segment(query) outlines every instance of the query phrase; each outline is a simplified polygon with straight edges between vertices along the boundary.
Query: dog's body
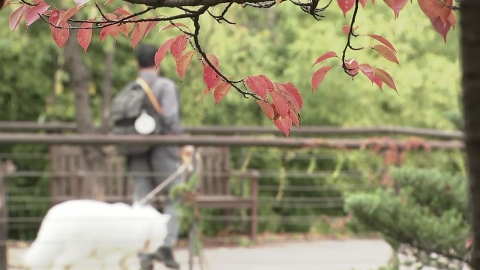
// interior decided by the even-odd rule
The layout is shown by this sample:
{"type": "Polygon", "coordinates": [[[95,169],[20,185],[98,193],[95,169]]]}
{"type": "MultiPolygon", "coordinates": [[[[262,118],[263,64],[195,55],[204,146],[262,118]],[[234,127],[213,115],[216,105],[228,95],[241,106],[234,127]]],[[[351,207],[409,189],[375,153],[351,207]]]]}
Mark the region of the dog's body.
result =
{"type": "Polygon", "coordinates": [[[51,269],[59,270],[67,267],[71,269],[78,268],[80,264],[84,265],[83,269],[100,269],[108,264],[110,270],[114,263],[118,269],[119,264],[123,264],[125,259],[142,251],[150,253],[154,252],[158,247],[162,246],[167,232],[167,223],[170,219],[170,215],[163,215],[150,206],[130,205],[122,203],[111,204],[92,200],[73,200],[56,205],[49,210],[41,226],[35,241],[24,256],[24,264],[32,270],[51,269]],[[85,264],[94,264],[89,266],[85,264]]]}

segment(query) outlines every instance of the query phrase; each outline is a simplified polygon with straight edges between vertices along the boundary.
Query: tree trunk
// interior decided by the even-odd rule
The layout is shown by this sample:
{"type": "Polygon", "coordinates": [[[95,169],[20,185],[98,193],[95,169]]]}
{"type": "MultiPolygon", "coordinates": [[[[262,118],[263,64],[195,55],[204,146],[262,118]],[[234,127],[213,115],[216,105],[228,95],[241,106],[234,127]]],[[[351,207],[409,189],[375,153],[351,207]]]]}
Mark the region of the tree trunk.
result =
{"type": "Polygon", "coordinates": [[[480,16],[480,0],[463,0],[460,5],[461,51],[461,65],[463,72],[462,79],[463,97],[462,95],[465,140],[469,182],[469,196],[471,219],[471,225],[473,236],[473,249],[471,257],[472,269],[480,269],[480,49],[480,16]]]}
{"type": "Polygon", "coordinates": [[[104,72],[102,86],[102,133],[107,135],[110,130],[109,122],[110,116],[110,107],[111,93],[112,83],[113,69],[115,61],[115,51],[116,43],[111,38],[108,46],[105,61],[104,72]]]}
{"type": "MultiPolygon", "coordinates": [[[[81,54],[80,47],[77,43],[77,29],[70,29],[70,35],[64,47],[65,66],[70,76],[71,87],[74,93],[75,101],[75,115],[77,127],[77,132],[81,134],[91,134],[96,133],[92,117],[90,105],[90,97],[89,92],[91,81],[90,74],[81,54]]],[[[102,200],[104,195],[102,179],[105,166],[104,161],[104,154],[101,148],[87,146],[82,148],[83,156],[85,163],[85,175],[82,182],[82,189],[81,193],[82,198],[90,198],[102,200]]]]}

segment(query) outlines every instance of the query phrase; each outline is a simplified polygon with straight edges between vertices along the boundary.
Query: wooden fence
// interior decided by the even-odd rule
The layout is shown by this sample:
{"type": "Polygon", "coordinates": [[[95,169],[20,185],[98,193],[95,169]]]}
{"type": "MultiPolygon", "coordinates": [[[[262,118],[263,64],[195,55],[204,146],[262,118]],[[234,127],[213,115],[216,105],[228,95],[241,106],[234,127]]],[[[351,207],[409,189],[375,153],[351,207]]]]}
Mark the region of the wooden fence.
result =
{"type": "MultiPolygon", "coordinates": [[[[346,136],[385,135],[389,136],[398,135],[426,137],[434,139],[447,140],[463,140],[463,133],[459,131],[438,130],[432,129],[407,127],[391,126],[359,127],[320,126],[301,126],[300,129],[293,128],[291,132],[291,136],[346,136]]],[[[188,126],[184,128],[186,133],[193,135],[203,135],[207,134],[216,135],[265,135],[272,134],[284,136],[283,133],[274,127],[244,126],[188,126]]],[[[24,121],[18,122],[10,122],[0,121],[0,132],[37,132],[41,131],[51,133],[76,132],[76,124],[65,122],[51,122],[41,123],[24,121]]]]}

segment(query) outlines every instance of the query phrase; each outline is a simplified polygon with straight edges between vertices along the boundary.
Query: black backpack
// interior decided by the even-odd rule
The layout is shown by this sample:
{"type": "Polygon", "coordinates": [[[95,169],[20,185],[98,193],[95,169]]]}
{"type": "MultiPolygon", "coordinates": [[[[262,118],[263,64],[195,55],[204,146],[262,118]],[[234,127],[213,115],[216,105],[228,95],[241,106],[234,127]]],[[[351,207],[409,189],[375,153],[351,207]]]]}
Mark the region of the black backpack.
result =
{"type": "MultiPolygon", "coordinates": [[[[160,134],[162,129],[160,123],[159,118],[163,112],[161,107],[154,95],[150,87],[142,78],[138,77],[135,82],[133,82],[128,85],[113,98],[111,109],[111,118],[113,122],[113,126],[112,133],[118,135],[136,135],[140,134],[135,127],[135,123],[142,114],[146,114],[154,119],[155,119],[155,129],[149,134],[160,134]]],[[[121,155],[136,155],[148,152],[152,146],[146,145],[117,145],[117,152],[121,155]]]]}

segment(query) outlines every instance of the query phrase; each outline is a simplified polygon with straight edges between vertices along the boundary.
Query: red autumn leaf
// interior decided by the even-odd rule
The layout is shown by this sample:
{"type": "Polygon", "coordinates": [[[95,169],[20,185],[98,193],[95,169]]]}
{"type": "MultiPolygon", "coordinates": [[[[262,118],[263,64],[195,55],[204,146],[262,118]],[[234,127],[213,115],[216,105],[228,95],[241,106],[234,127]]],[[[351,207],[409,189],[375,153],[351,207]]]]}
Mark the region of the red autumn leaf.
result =
{"type": "Polygon", "coordinates": [[[116,40],[118,36],[119,30],[117,26],[118,25],[109,25],[101,29],[99,36],[99,37],[102,43],[103,42],[105,38],[109,35],[114,36],[112,37],[116,40]]]}
{"type": "Polygon", "coordinates": [[[284,83],[283,85],[286,89],[296,100],[298,104],[300,109],[303,107],[303,99],[300,94],[297,88],[291,83],[284,83]]]}
{"type": "Polygon", "coordinates": [[[167,30],[172,28],[183,27],[189,30],[190,31],[191,31],[185,24],[181,23],[173,23],[175,24],[170,24],[165,26],[161,28],[158,32],[159,34],[162,31],[167,30]]]}
{"type": "Polygon", "coordinates": [[[9,19],[9,26],[12,31],[14,31],[17,27],[19,23],[29,9],[29,6],[24,4],[13,12],[10,16],[9,19]]]}
{"type": "Polygon", "coordinates": [[[434,20],[436,21],[432,21],[434,28],[443,38],[445,43],[446,43],[447,35],[451,27],[451,25],[449,21],[448,20],[446,25],[445,26],[439,17],[438,17],[434,20]]]}
{"type": "MultiPolygon", "coordinates": [[[[349,35],[351,27],[349,26],[351,25],[346,25],[342,26],[342,31],[347,35],[349,35]]],[[[353,31],[355,34],[355,32],[358,28],[360,26],[356,26],[357,27],[354,27],[353,31]]]]}
{"type": "Polygon", "coordinates": [[[221,79],[220,77],[211,66],[207,65],[204,65],[203,68],[203,78],[205,83],[208,88],[211,88],[215,86],[221,79]]]}
{"type": "Polygon", "coordinates": [[[326,74],[332,67],[330,66],[325,66],[316,71],[312,77],[311,81],[312,89],[312,94],[316,88],[320,85],[324,78],[326,74]]]}
{"type": "Polygon", "coordinates": [[[55,28],[55,30],[52,30],[52,35],[54,40],[60,48],[64,48],[63,47],[68,39],[69,35],[69,26],[67,22],[61,22],[58,26],[62,28],[55,28]]]}
{"type": "Polygon", "coordinates": [[[398,18],[400,11],[403,10],[404,7],[408,1],[409,0],[385,0],[385,3],[393,10],[395,14],[395,18],[398,18]]]}
{"type": "Polygon", "coordinates": [[[321,62],[327,59],[335,57],[338,57],[336,53],[332,51],[330,51],[322,55],[318,58],[317,59],[312,66],[312,67],[321,62]]]}
{"type": "Polygon", "coordinates": [[[107,6],[113,2],[115,0],[106,0],[105,5],[106,6],[107,6]]]}
{"type": "Polygon", "coordinates": [[[379,44],[374,46],[371,48],[377,51],[385,58],[390,61],[399,65],[399,62],[394,51],[386,46],[381,44],[379,44]]]}
{"type": "Polygon", "coordinates": [[[279,117],[278,119],[274,120],[274,123],[277,128],[281,131],[288,137],[290,133],[292,124],[292,120],[288,117],[279,117]]]}
{"type": "Polygon", "coordinates": [[[454,29],[456,22],[456,16],[454,12],[451,12],[448,18],[448,21],[452,26],[454,29]]]}
{"type": "Polygon", "coordinates": [[[90,21],[82,23],[80,27],[82,29],[79,29],[77,35],[77,39],[79,44],[84,50],[86,52],[91,42],[92,36],[92,29],[87,27],[92,27],[94,23],[89,20],[90,21]]]}
{"type": "Polygon", "coordinates": [[[267,88],[267,90],[269,93],[275,90],[274,86],[272,82],[269,78],[264,75],[257,75],[264,80],[267,88]]]}
{"type": "Polygon", "coordinates": [[[291,110],[289,110],[289,117],[292,121],[297,127],[298,129],[300,125],[300,124],[299,120],[296,114],[291,110]]]}
{"type": "Polygon", "coordinates": [[[258,95],[263,99],[266,100],[267,96],[267,85],[264,79],[258,76],[247,76],[245,80],[246,85],[249,87],[252,92],[258,95]]]}
{"type": "Polygon", "coordinates": [[[392,77],[384,70],[379,68],[375,68],[375,76],[378,78],[387,85],[398,93],[394,82],[392,77]]]}
{"type": "Polygon", "coordinates": [[[170,47],[170,51],[175,60],[178,60],[181,56],[183,52],[186,48],[187,44],[187,36],[184,34],[177,36],[170,47]]]}
{"type": "Polygon", "coordinates": [[[215,105],[217,105],[227,94],[231,86],[230,84],[224,81],[220,81],[215,87],[213,90],[214,91],[214,95],[215,105]]]}
{"type": "Polygon", "coordinates": [[[42,15],[47,11],[50,6],[51,5],[47,5],[45,2],[41,1],[38,5],[32,7],[26,12],[25,17],[26,26],[28,27],[40,18],[40,15],[42,15]]]}
{"type": "Polygon", "coordinates": [[[67,22],[60,22],[58,26],[59,27],[55,27],[59,18],[62,14],[57,11],[59,10],[55,10],[51,13],[49,21],[51,30],[52,37],[56,44],[62,49],[67,40],[69,36],[69,26],[67,22]]]}
{"type": "Polygon", "coordinates": [[[272,107],[274,112],[274,115],[272,120],[277,120],[280,116],[277,109],[276,108],[275,104],[271,104],[272,107]]]}
{"type": "MultiPolygon", "coordinates": [[[[207,53],[206,55],[208,60],[211,61],[209,62],[213,64],[213,66],[215,66],[218,70],[220,69],[219,66],[219,62],[217,58],[214,54],[210,53],[207,53]]],[[[202,58],[202,63],[203,65],[207,65],[208,64],[205,59],[202,58]]]]}
{"type": "Polygon", "coordinates": [[[268,119],[273,120],[274,116],[274,110],[272,106],[268,103],[262,100],[256,100],[257,103],[260,107],[262,111],[267,117],[268,119]]]}
{"type": "Polygon", "coordinates": [[[160,21],[153,21],[149,22],[149,23],[146,29],[144,37],[146,37],[153,29],[159,22],[160,21]]]}
{"type": "Polygon", "coordinates": [[[191,62],[192,58],[196,51],[194,50],[192,50],[185,53],[180,57],[176,63],[176,71],[180,78],[180,82],[183,78],[183,77],[191,62]]]}
{"type": "MultiPolygon", "coordinates": [[[[134,26],[134,24],[130,23],[121,23],[117,25],[117,28],[118,32],[122,33],[125,37],[128,37],[129,33],[133,30],[134,26]]],[[[124,16],[123,15],[119,17],[119,20],[123,19],[124,16]]]]}
{"type": "Polygon", "coordinates": [[[391,49],[395,52],[396,52],[395,48],[394,47],[388,40],[381,36],[373,34],[369,34],[368,36],[369,36],[384,44],[386,46],[391,49]]]}
{"type": "Polygon", "coordinates": [[[52,25],[52,24],[55,25],[59,18],[59,12],[56,8],[55,11],[54,9],[50,15],[49,20],[50,25],[51,29],[52,27],[55,28],[52,25]]]}
{"type": "Polygon", "coordinates": [[[203,77],[204,81],[209,89],[213,87],[219,82],[221,78],[220,77],[210,65],[208,65],[207,60],[218,70],[220,71],[219,62],[217,58],[214,54],[208,53],[206,54],[207,58],[207,59],[202,58],[203,73],[203,77]]]}
{"type": "Polygon", "coordinates": [[[289,106],[282,96],[276,91],[269,93],[273,100],[273,104],[274,104],[276,109],[281,117],[287,117],[288,115],[289,106]]]}
{"type": "Polygon", "coordinates": [[[375,75],[375,71],[374,71],[373,67],[372,67],[368,64],[363,64],[359,65],[359,68],[364,75],[373,82],[374,82],[375,75]]]}
{"type": "Polygon", "coordinates": [[[275,83],[276,89],[277,87],[276,93],[280,94],[287,104],[289,108],[291,108],[295,113],[300,114],[300,107],[297,101],[288,91],[284,85],[279,83],[275,83]]]}
{"type": "Polygon", "coordinates": [[[59,18],[57,22],[57,27],[61,22],[65,22],[78,12],[83,6],[74,6],[72,7],[63,13],[62,14],[59,18]]]}
{"type": "Polygon", "coordinates": [[[431,19],[433,21],[438,17],[439,17],[445,26],[452,11],[450,7],[453,5],[453,0],[444,0],[440,1],[430,0],[418,0],[418,3],[421,9],[427,17],[431,19]]]}
{"type": "Polygon", "coordinates": [[[362,6],[362,8],[365,8],[367,0],[359,0],[359,1],[362,6]]]}
{"type": "Polygon", "coordinates": [[[131,40],[133,49],[135,49],[135,48],[143,37],[145,33],[147,27],[149,23],[148,21],[142,21],[144,22],[139,22],[135,24],[135,28],[134,28],[131,36],[131,40]]]}
{"type": "Polygon", "coordinates": [[[345,66],[349,69],[348,73],[352,76],[352,81],[354,77],[358,72],[359,68],[359,66],[358,62],[354,59],[353,58],[351,59],[346,59],[345,62],[345,66]]]}
{"type": "Polygon", "coordinates": [[[354,7],[356,0],[337,0],[337,2],[344,15],[345,18],[347,13],[354,7]]]}
{"type": "Polygon", "coordinates": [[[382,91],[382,87],[383,83],[382,80],[377,77],[374,77],[373,81],[382,91]]]}
{"type": "Polygon", "coordinates": [[[202,93],[201,100],[202,100],[204,96],[208,94],[213,88],[209,88],[206,86],[205,86],[202,93]]]}
{"type": "Polygon", "coordinates": [[[155,55],[154,61],[155,59],[155,61],[156,68],[157,70],[163,60],[167,52],[175,38],[170,38],[170,39],[160,46],[155,55]]]}
{"type": "Polygon", "coordinates": [[[114,12],[115,13],[120,16],[131,16],[132,14],[124,9],[119,7],[117,7],[114,12]]]}
{"type": "MultiPolygon", "coordinates": [[[[125,37],[129,37],[128,36],[135,26],[133,23],[122,23],[124,22],[117,24],[117,28],[118,32],[122,33],[125,37]]],[[[131,14],[127,11],[121,8],[118,8],[118,6],[114,12],[114,13],[118,15],[118,20],[123,20],[127,17],[131,16],[131,14]]],[[[148,28],[148,26],[146,30],[147,32],[148,28]]]]}

